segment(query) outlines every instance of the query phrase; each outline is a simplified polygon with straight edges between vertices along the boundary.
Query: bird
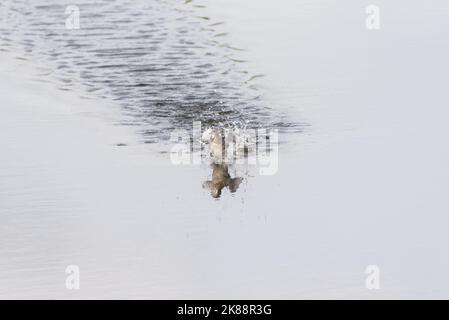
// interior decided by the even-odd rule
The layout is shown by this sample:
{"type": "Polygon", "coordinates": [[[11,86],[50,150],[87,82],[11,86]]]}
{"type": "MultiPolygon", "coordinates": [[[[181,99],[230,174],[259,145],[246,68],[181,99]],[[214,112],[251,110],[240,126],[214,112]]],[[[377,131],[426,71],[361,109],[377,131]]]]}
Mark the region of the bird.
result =
{"type": "Polygon", "coordinates": [[[209,145],[209,153],[214,163],[224,163],[233,159],[232,156],[240,156],[246,152],[248,152],[248,148],[249,136],[237,128],[233,129],[228,128],[224,129],[212,128],[207,128],[202,135],[202,141],[209,145]]]}

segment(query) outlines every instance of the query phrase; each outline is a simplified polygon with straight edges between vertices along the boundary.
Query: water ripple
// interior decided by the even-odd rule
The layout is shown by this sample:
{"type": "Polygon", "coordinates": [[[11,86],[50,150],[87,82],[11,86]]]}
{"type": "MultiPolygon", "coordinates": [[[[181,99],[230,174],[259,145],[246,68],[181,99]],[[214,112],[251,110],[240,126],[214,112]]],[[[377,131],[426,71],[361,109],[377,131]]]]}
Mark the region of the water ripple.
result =
{"type": "Polygon", "coordinates": [[[253,80],[264,75],[250,74],[245,69],[245,61],[237,56],[240,49],[227,42],[227,33],[220,28],[225,22],[216,21],[200,12],[203,6],[191,1],[180,2],[175,0],[161,1],[114,1],[98,0],[94,2],[82,1],[78,3],[81,15],[81,30],[65,30],[65,7],[72,3],[64,0],[55,5],[52,0],[40,0],[32,1],[20,0],[12,2],[6,0],[0,8],[0,17],[2,21],[0,41],[4,50],[20,47],[28,59],[43,58],[55,64],[54,74],[60,81],[61,89],[70,90],[75,82],[83,85],[87,92],[103,98],[118,101],[122,106],[124,111],[132,120],[123,121],[123,125],[137,125],[147,144],[166,139],[170,130],[191,127],[193,121],[201,121],[208,126],[244,125],[248,127],[276,128],[287,130],[297,127],[294,123],[287,121],[285,116],[266,106],[253,80]]]}

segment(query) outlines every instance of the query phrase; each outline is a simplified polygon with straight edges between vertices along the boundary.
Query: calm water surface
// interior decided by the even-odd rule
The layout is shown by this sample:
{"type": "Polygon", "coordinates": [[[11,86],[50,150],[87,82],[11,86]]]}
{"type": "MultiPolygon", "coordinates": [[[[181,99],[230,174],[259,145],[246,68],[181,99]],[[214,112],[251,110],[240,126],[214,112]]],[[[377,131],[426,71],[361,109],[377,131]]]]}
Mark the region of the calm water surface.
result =
{"type": "MultiPolygon", "coordinates": [[[[365,4],[353,0],[340,3],[329,1],[264,0],[170,1],[78,1],[81,12],[81,30],[65,30],[65,1],[2,1],[0,7],[0,54],[14,54],[17,63],[38,65],[38,76],[1,108],[0,213],[0,297],[79,298],[436,298],[449,297],[447,234],[448,190],[447,101],[449,7],[447,1],[381,1],[381,30],[370,32],[365,27],[365,4]],[[226,176],[222,169],[209,164],[174,166],[167,155],[169,133],[176,129],[190,129],[194,119],[211,126],[277,128],[281,131],[278,173],[263,177],[254,165],[229,166],[230,179],[244,178],[235,193],[229,192],[237,180],[229,181],[218,200],[205,188],[217,176],[226,176]],[[121,128],[130,128],[138,143],[129,143],[125,136],[113,135],[109,144],[98,136],[110,132],[99,125],[110,120],[102,115],[77,122],[62,113],[43,113],[53,100],[58,102],[68,94],[67,104],[118,106],[120,112],[113,122],[121,128]],[[70,291],[65,288],[66,265],[77,264],[81,271],[81,290],[70,291]],[[365,289],[366,266],[376,264],[381,269],[381,291],[365,289]]],[[[15,76],[28,76],[21,68],[15,76]]]]}

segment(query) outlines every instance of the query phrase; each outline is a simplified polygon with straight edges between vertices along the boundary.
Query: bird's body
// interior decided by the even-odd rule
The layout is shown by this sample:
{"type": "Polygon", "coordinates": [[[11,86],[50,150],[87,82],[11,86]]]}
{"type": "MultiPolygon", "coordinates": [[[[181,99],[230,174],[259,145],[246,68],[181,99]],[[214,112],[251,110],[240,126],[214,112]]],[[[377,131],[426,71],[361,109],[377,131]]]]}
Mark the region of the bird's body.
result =
{"type": "Polygon", "coordinates": [[[209,153],[214,163],[224,163],[229,161],[227,160],[232,160],[234,156],[239,156],[245,152],[245,150],[248,150],[246,143],[248,139],[239,129],[221,129],[223,130],[209,128],[205,130],[202,136],[202,141],[208,144],[209,149],[209,153]]]}
{"type": "Polygon", "coordinates": [[[231,178],[228,169],[228,165],[229,155],[232,158],[235,148],[236,136],[234,131],[229,129],[221,129],[223,130],[209,128],[203,133],[202,138],[203,142],[207,143],[212,162],[212,168],[213,168],[211,180],[204,182],[203,187],[210,190],[212,197],[219,198],[223,189],[228,187],[231,193],[235,192],[238,188],[243,179],[239,177],[231,178]],[[230,148],[231,145],[234,148],[230,148]]]}

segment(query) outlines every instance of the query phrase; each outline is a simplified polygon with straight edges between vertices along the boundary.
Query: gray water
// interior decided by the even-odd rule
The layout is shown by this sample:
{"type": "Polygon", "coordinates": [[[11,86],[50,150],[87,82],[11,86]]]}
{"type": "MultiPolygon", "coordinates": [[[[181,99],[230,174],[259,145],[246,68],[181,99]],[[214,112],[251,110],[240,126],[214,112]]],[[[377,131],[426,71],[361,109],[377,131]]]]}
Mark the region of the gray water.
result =
{"type": "MultiPolygon", "coordinates": [[[[55,64],[51,74],[60,80],[60,89],[72,91],[74,83],[83,85],[87,98],[91,92],[102,98],[119,102],[126,117],[121,124],[136,125],[146,143],[168,140],[170,132],[176,129],[191,129],[193,121],[201,121],[204,126],[224,127],[271,128],[299,131],[299,125],[273,109],[264,102],[254,80],[263,75],[250,73],[238,53],[244,50],[233,46],[228,41],[226,32],[221,32],[217,29],[223,22],[212,18],[203,13],[203,6],[187,1],[95,1],[77,2],[81,17],[79,30],[66,30],[65,25],[65,8],[71,1],[39,1],[6,1],[4,9],[2,39],[5,44],[4,50],[19,48],[24,51],[23,59],[45,59],[55,64]]],[[[43,79],[50,74],[42,74],[43,79]]]]}
{"type": "Polygon", "coordinates": [[[23,63],[27,68],[17,68],[20,92],[1,92],[0,143],[0,298],[338,298],[447,298],[449,294],[448,217],[449,166],[447,92],[449,11],[448,1],[377,1],[381,14],[381,30],[369,31],[365,25],[367,3],[356,1],[239,0],[193,1],[91,1],[81,3],[81,30],[65,30],[64,1],[14,1],[0,7],[2,25],[0,54],[13,54],[12,69],[23,63]],[[277,128],[281,130],[278,172],[263,176],[254,165],[230,166],[229,176],[244,178],[236,193],[226,188],[218,199],[202,186],[213,179],[214,169],[208,164],[175,166],[163,150],[167,150],[167,134],[173,129],[189,129],[196,118],[209,125],[277,128]],[[65,267],[75,264],[81,268],[81,290],[67,290],[65,267]],[[368,290],[365,284],[369,264],[380,268],[380,290],[368,290]],[[107,108],[118,105],[118,115],[111,122],[107,113],[85,112],[103,104],[107,108]],[[107,128],[113,122],[116,128],[130,128],[136,143],[127,135],[107,128]],[[28,79],[27,67],[36,62],[39,74],[28,79]]]}

